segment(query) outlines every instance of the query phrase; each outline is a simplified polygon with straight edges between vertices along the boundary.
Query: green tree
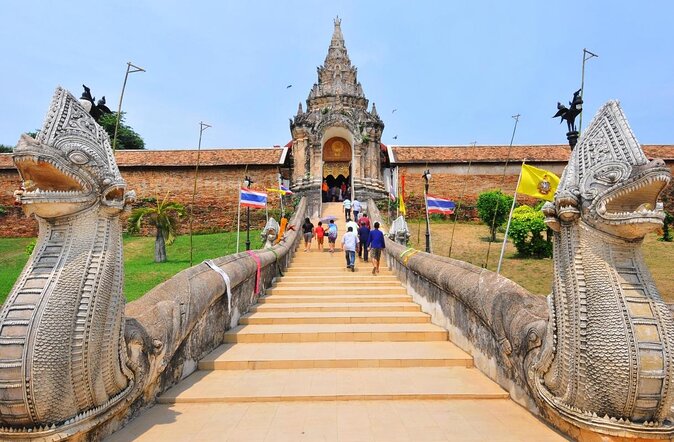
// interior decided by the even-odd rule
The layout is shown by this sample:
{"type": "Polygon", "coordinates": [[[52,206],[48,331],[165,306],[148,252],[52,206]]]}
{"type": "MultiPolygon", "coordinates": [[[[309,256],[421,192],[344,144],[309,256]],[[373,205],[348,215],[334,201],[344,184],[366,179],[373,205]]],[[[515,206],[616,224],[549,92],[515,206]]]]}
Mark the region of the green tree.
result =
{"type": "Polygon", "coordinates": [[[7,145],[1,144],[0,145],[0,153],[12,153],[13,151],[13,147],[7,145]]]}
{"type": "MultiPolygon", "coordinates": [[[[137,133],[129,126],[124,123],[126,113],[122,112],[119,124],[117,138],[116,148],[121,150],[125,149],[129,150],[134,149],[145,149],[144,141],[141,136],[137,133]]],[[[115,111],[111,113],[102,115],[98,122],[106,131],[108,134],[112,143],[114,137],[117,114],[115,111]]]]}
{"type": "Polygon", "coordinates": [[[148,223],[156,228],[155,247],[154,260],[158,263],[167,261],[166,246],[173,243],[176,236],[176,228],[181,217],[185,215],[185,208],[181,203],[168,201],[169,193],[167,193],[164,200],[155,202],[155,207],[141,207],[133,210],[131,215],[128,220],[130,232],[138,232],[141,227],[143,219],[147,219],[148,223]]]}
{"type": "Polygon", "coordinates": [[[496,234],[497,228],[506,222],[513,200],[511,196],[503,194],[500,190],[491,190],[493,191],[484,192],[479,195],[476,206],[478,211],[478,215],[483,222],[489,226],[490,232],[490,242],[496,241],[496,234]]]}
{"type": "Polygon", "coordinates": [[[552,256],[552,245],[551,241],[543,237],[543,232],[547,232],[547,227],[544,221],[545,217],[542,211],[538,210],[526,205],[515,208],[513,213],[509,231],[509,236],[513,241],[518,253],[522,257],[526,257],[543,258],[552,256]]]}

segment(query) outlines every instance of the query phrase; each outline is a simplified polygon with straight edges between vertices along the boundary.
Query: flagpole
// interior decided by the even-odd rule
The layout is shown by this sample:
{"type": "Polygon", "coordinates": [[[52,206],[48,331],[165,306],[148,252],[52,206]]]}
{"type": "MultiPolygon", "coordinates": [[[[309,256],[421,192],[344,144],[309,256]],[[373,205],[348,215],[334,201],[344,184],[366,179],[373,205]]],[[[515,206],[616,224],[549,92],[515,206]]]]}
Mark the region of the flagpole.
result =
{"type": "MultiPolygon", "coordinates": [[[[240,243],[240,215],[241,209],[240,205],[241,197],[241,184],[239,184],[238,187],[238,198],[237,219],[237,243],[236,252],[239,253],[240,243]]],[[[246,164],[244,172],[244,176],[248,177],[247,176],[247,174],[248,164],[246,164]]]]}
{"type": "Polygon", "coordinates": [[[521,180],[523,167],[526,161],[526,159],[522,161],[522,165],[516,186],[510,211],[504,236],[496,273],[499,275],[506,246],[510,226],[513,212],[516,204],[518,188],[521,180]]]}
{"type": "MultiPolygon", "coordinates": [[[[504,166],[501,185],[501,190],[505,183],[505,177],[512,150],[512,146],[518,123],[519,119],[521,115],[519,114],[512,116],[515,120],[514,126],[508,150],[508,152],[504,166]]],[[[498,212],[500,198],[496,200],[496,206],[494,210],[494,215],[491,226],[491,229],[494,230],[494,226],[498,212]]],[[[491,246],[492,242],[490,237],[486,257],[483,268],[488,268],[489,259],[491,246]]]]}
{"type": "Polygon", "coordinates": [[[477,141],[472,141],[473,147],[471,155],[469,159],[468,166],[466,174],[466,178],[464,182],[464,188],[456,209],[454,213],[455,217],[452,229],[448,254],[448,257],[451,257],[452,248],[454,235],[459,213],[463,199],[465,198],[468,182],[468,177],[470,176],[470,172],[472,160],[475,156],[476,145],[477,141]]]}
{"type": "Polygon", "coordinates": [[[240,241],[240,215],[241,209],[240,205],[241,197],[241,190],[239,185],[238,194],[238,198],[237,219],[237,239],[236,252],[239,253],[240,241]]]}

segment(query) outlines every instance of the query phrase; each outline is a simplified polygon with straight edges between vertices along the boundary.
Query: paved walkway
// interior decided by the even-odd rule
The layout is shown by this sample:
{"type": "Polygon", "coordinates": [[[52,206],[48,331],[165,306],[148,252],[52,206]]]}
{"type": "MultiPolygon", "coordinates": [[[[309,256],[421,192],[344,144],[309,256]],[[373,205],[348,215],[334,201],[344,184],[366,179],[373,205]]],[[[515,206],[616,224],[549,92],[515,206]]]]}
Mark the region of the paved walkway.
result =
{"type": "MultiPolygon", "coordinates": [[[[226,343],[200,362],[198,371],[157,399],[159,403],[108,440],[113,441],[407,441],[552,441],[565,440],[509,399],[509,394],[473,367],[472,358],[449,341],[445,330],[433,324],[391,272],[383,267],[379,275],[371,275],[371,263],[357,262],[356,272],[347,271],[343,251],[318,253],[315,243],[310,253],[299,250],[286,274],[250,312],[242,318],[239,326],[226,333],[226,343]]],[[[328,204],[323,215],[337,215],[341,234],[345,229],[339,205],[328,204]]]]}

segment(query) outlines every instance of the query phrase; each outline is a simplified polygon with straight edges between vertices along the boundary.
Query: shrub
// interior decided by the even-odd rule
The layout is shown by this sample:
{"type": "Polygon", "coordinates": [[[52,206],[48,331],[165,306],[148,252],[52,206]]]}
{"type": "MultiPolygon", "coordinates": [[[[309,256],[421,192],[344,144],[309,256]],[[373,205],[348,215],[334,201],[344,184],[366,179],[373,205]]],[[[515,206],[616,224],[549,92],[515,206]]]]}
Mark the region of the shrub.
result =
{"type": "Polygon", "coordinates": [[[510,226],[509,235],[513,241],[517,250],[519,256],[524,257],[544,258],[552,256],[552,242],[543,237],[543,232],[548,230],[544,221],[545,215],[540,211],[526,205],[522,205],[514,210],[510,226]]]}
{"type": "Polygon", "coordinates": [[[668,242],[672,242],[673,239],[672,235],[670,231],[670,227],[674,222],[674,216],[670,213],[666,211],[665,212],[665,218],[663,224],[663,236],[659,239],[662,241],[668,242]]]}
{"type": "Polygon", "coordinates": [[[480,219],[489,226],[490,232],[490,242],[496,241],[496,232],[499,226],[506,222],[513,200],[511,196],[503,194],[500,190],[491,190],[493,191],[484,192],[479,195],[476,205],[480,219]]]}
{"type": "Polygon", "coordinates": [[[7,210],[5,206],[1,205],[0,206],[0,217],[6,214],[7,212],[7,210]]]}
{"type": "Polygon", "coordinates": [[[25,253],[30,256],[33,252],[36,245],[36,240],[32,240],[31,242],[26,245],[25,249],[25,253]]]}

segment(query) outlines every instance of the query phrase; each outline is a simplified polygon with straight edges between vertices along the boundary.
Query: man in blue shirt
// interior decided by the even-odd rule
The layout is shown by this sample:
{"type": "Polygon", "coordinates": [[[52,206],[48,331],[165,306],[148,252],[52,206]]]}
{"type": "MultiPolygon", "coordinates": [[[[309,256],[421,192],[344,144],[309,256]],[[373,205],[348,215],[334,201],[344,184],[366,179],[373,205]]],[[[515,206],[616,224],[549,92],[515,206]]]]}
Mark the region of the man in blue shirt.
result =
{"type": "Polygon", "coordinates": [[[383,234],[379,229],[380,225],[379,222],[374,222],[374,229],[370,231],[369,236],[368,243],[368,247],[370,250],[373,266],[372,274],[375,275],[379,272],[379,268],[382,250],[385,248],[385,242],[383,234]]]}

